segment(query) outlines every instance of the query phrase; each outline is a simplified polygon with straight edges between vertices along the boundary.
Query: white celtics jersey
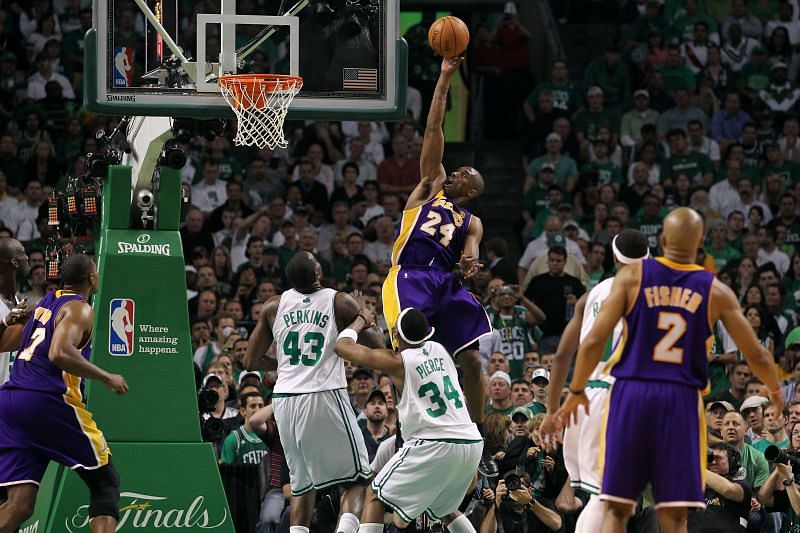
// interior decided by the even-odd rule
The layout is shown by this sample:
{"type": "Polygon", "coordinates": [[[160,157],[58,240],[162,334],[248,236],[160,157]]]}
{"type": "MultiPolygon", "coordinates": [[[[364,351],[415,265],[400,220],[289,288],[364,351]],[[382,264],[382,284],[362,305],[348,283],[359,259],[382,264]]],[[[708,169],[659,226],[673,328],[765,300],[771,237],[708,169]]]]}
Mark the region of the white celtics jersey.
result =
{"type": "MultiPolygon", "coordinates": [[[[614,280],[614,278],[609,278],[602,281],[589,292],[585,304],[580,335],[581,344],[593,326],[602,304],[607,299],[610,294],[614,280]]],[[[622,319],[615,326],[611,337],[607,342],[604,348],[603,356],[595,369],[590,376],[590,380],[602,380],[607,381],[612,378],[603,374],[606,363],[616,347],[622,332],[622,319]]]]}
{"type": "MultiPolygon", "coordinates": [[[[8,381],[10,374],[10,369],[12,358],[15,352],[0,352],[0,385],[8,381]]],[[[11,309],[2,297],[0,299],[0,320],[4,319],[11,311],[11,309]]]]}
{"type": "Polygon", "coordinates": [[[398,416],[404,439],[409,440],[413,438],[435,440],[449,439],[470,440],[481,440],[481,436],[468,414],[466,402],[463,392],[459,385],[457,371],[450,355],[444,347],[437,342],[427,341],[420,347],[403,350],[401,354],[404,366],[404,383],[401,398],[397,406],[398,416]]]}
{"type": "Polygon", "coordinates": [[[273,334],[276,345],[278,368],[278,376],[274,392],[286,394],[307,393],[346,388],[347,384],[343,361],[333,352],[338,333],[334,310],[334,302],[336,291],[331,289],[321,289],[309,294],[303,294],[291,289],[282,293],[273,327],[273,334]]]}

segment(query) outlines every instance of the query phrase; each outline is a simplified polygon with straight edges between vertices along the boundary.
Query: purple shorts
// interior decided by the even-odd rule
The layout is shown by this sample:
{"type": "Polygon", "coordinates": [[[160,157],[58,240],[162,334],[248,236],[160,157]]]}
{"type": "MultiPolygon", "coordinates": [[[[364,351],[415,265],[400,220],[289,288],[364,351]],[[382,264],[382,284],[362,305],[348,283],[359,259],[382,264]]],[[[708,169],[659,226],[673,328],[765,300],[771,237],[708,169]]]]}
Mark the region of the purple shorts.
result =
{"type": "Polygon", "coordinates": [[[696,388],[675,383],[651,381],[617,380],[611,389],[605,415],[605,438],[600,447],[602,486],[600,499],[635,504],[647,484],[651,483],[656,506],[705,507],[704,488],[704,476],[706,449],[706,429],[701,395],[696,388]]]}
{"type": "Polygon", "coordinates": [[[435,337],[453,356],[476,341],[482,336],[491,333],[491,324],[483,307],[477,299],[463,287],[459,279],[450,272],[438,270],[425,270],[400,267],[392,267],[383,286],[382,295],[384,314],[390,331],[395,324],[400,313],[404,309],[410,307],[416,308],[426,315],[431,325],[436,328],[435,337]]]}
{"type": "Polygon", "coordinates": [[[71,468],[83,467],[90,469],[101,467],[108,463],[110,453],[103,436],[85,407],[78,399],[59,394],[8,388],[0,388],[0,486],[28,483],[38,484],[43,476],[48,464],[52,460],[71,468]]]}

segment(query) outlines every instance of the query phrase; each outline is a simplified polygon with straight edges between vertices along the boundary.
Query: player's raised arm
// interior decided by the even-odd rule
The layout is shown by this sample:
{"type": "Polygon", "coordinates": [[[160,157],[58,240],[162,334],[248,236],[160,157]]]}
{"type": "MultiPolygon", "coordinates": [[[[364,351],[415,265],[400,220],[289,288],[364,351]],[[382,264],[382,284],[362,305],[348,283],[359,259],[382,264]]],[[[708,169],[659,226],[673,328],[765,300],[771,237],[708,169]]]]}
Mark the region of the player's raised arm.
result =
{"type": "Polygon", "coordinates": [[[128,391],[128,387],[123,376],[109,373],[85,359],[81,353],[79,347],[91,333],[93,322],[93,312],[91,306],[82,301],[73,301],[64,305],[59,315],[48,354],[49,360],[57,367],[75,376],[87,379],[92,379],[100,381],[116,394],[121,395],[128,391]]]}
{"type": "MultiPolygon", "coordinates": [[[[338,331],[342,331],[358,317],[363,305],[349,294],[340,292],[335,296],[335,309],[338,331]]],[[[376,327],[365,327],[359,330],[359,335],[358,340],[362,344],[370,348],[381,348],[385,347],[385,343],[383,335],[376,327]]]]}
{"type": "Polygon", "coordinates": [[[567,378],[571,359],[578,349],[585,304],[589,293],[585,293],[576,303],[574,313],[564,330],[558,345],[552,365],[548,392],[547,413],[552,415],[558,410],[561,398],[561,393],[567,378]]]}
{"type": "Polygon", "coordinates": [[[251,370],[256,370],[260,368],[264,365],[265,360],[264,356],[269,348],[273,341],[272,325],[275,318],[280,300],[280,296],[273,296],[265,305],[253,331],[248,339],[248,343],[243,363],[246,369],[251,370]]]}
{"type": "Polygon", "coordinates": [[[726,329],[742,353],[753,372],[768,388],[770,398],[777,406],[777,412],[781,412],[783,408],[783,400],[780,383],[772,356],[765,347],[760,344],[752,328],[746,319],[734,294],[729,287],[715,279],[712,286],[711,297],[711,314],[712,322],[718,318],[722,321],[726,329]]]}
{"type": "Polygon", "coordinates": [[[427,119],[420,159],[420,182],[410,194],[406,205],[406,209],[414,208],[426,202],[435,196],[442,188],[446,177],[446,173],[442,163],[445,140],[442,125],[446,108],[447,97],[452,77],[458,70],[463,58],[445,58],[442,62],[441,70],[433,96],[427,119]]]}
{"type": "Polygon", "coordinates": [[[376,369],[387,373],[397,386],[402,389],[404,377],[404,369],[402,359],[397,353],[385,348],[373,349],[357,344],[353,337],[360,335],[366,329],[373,329],[374,317],[368,312],[363,313],[359,312],[353,321],[340,334],[335,346],[335,352],[342,358],[357,364],[376,369]]]}

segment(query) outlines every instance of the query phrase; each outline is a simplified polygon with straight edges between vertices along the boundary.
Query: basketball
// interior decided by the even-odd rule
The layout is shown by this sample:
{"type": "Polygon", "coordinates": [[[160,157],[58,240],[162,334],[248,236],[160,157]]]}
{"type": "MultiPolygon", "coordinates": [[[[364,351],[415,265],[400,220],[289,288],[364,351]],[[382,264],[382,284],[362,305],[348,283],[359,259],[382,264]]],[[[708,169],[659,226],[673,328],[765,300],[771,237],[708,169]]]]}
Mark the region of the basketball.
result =
{"type": "Polygon", "coordinates": [[[436,20],[430,27],[428,35],[428,40],[432,48],[437,54],[446,58],[456,57],[466,50],[469,42],[469,32],[465,23],[457,17],[451,16],[446,16],[436,20]]]}

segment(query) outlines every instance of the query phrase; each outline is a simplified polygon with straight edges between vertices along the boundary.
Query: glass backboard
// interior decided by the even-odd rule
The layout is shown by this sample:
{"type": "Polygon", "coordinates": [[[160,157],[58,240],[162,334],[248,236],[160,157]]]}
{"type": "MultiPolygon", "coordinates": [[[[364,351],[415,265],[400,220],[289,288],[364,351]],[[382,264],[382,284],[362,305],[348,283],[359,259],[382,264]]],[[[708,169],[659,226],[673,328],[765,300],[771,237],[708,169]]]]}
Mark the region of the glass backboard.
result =
{"type": "Polygon", "coordinates": [[[94,0],[94,27],[85,41],[86,72],[84,91],[89,108],[95,112],[119,115],[142,115],[205,118],[234,116],[220,93],[215,79],[222,74],[265,73],[298,74],[304,78],[303,88],[290,106],[289,118],[390,120],[404,116],[407,79],[407,46],[398,33],[398,0],[309,0],[267,1],[257,5],[255,0],[94,0]]]}

